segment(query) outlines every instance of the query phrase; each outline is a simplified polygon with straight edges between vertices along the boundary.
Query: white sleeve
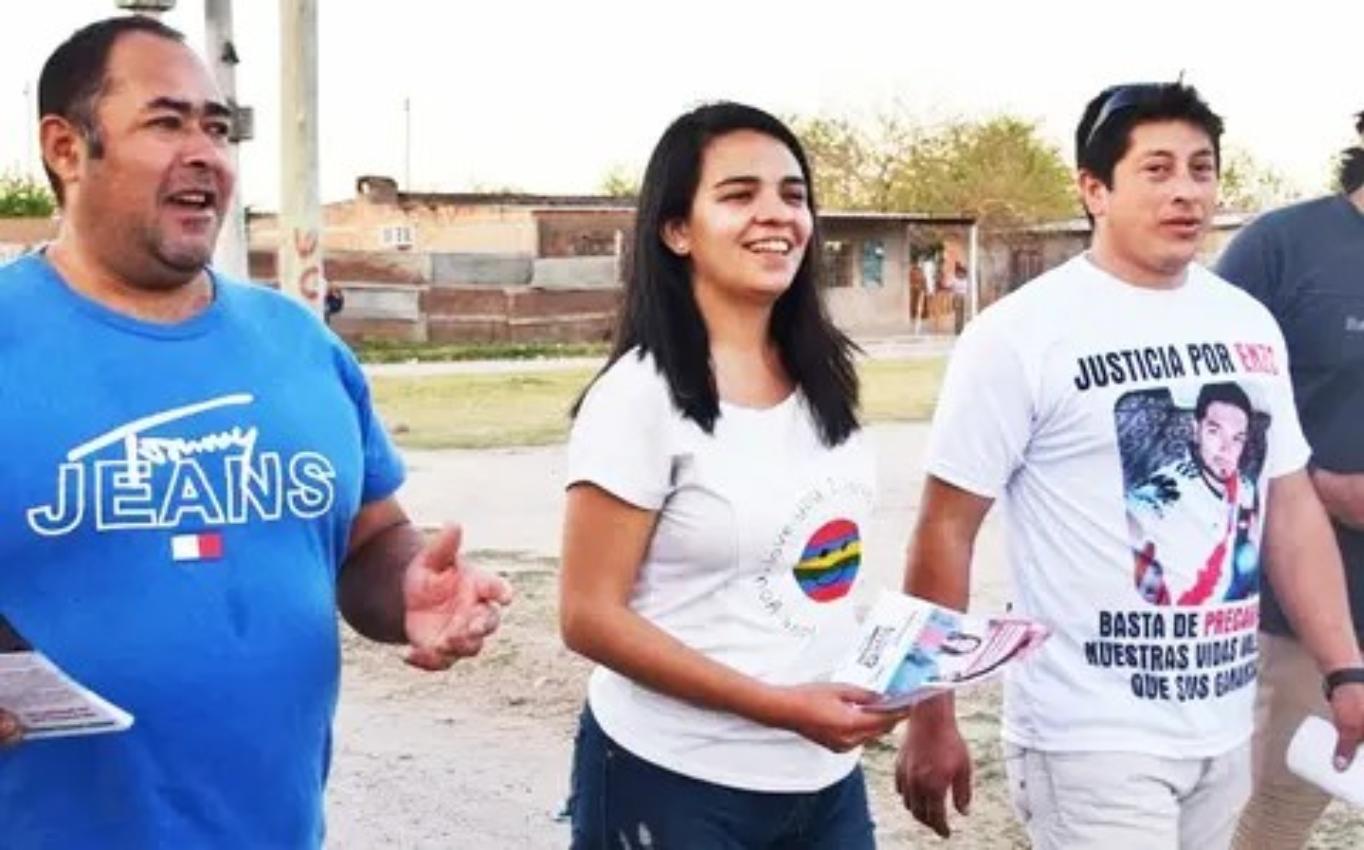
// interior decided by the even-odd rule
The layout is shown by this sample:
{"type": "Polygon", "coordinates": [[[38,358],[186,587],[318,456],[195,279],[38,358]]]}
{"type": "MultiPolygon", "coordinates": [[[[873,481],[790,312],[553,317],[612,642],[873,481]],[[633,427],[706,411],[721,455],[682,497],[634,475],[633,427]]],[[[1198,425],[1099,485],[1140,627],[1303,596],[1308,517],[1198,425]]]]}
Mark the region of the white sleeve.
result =
{"type": "Polygon", "coordinates": [[[669,437],[672,407],[664,379],[655,372],[652,359],[639,361],[635,353],[630,351],[600,376],[590,388],[576,416],[568,442],[566,487],[578,483],[590,483],[633,505],[650,510],[660,509],[671,491],[672,459],[669,437]]]}
{"type": "Polygon", "coordinates": [[[1293,473],[1305,467],[1311,456],[1311,450],[1300,423],[1290,375],[1288,350],[1281,331],[1276,322],[1273,326],[1273,335],[1278,371],[1270,391],[1270,422],[1266,463],[1266,471],[1270,479],[1293,473]]]}
{"type": "Polygon", "coordinates": [[[1001,496],[1012,474],[1022,464],[1033,426],[1035,405],[1032,384],[1017,349],[1009,341],[1006,325],[987,313],[970,323],[954,348],[934,414],[925,471],[940,480],[980,496],[994,499],[1001,496]]]}

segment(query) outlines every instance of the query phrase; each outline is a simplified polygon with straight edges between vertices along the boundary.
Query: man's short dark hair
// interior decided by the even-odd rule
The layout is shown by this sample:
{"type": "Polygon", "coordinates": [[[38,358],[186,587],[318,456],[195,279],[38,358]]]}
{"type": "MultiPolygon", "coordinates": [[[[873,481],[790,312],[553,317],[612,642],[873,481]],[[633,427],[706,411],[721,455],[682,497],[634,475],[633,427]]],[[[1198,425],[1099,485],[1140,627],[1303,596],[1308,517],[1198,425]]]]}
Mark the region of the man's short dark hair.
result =
{"type": "MultiPolygon", "coordinates": [[[[141,32],[184,44],[184,34],[150,17],[131,15],[108,18],[91,24],[75,32],[49,56],[41,71],[38,89],[38,117],[57,115],[69,121],[87,141],[91,157],[98,158],[104,154],[96,115],[99,99],[106,90],[108,58],[118,39],[128,33],[141,32]]],[[[53,191],[60,203],[64,200],[63,186],[53,171],[44,162],[44,168],[53,191]]]]}
{"type": "Polygon", "coordinates": [[[1248,421],[1253,417],[1253,410],[1249,397],[1239,385],[1233,382],[1220,382],[1205,385],[1200,389],[1195,406],[1195,420],[1200,422],[1205,418],[1208,408],[1214,403],[1222,403],[1237,407],[1245,413],[1248,421]]]}
{"type": "Polygon", "coordinates": [[[1360,134],[1360,144],[1348,148],[1341,153],[1337,178],[1339,189],[1346,194],[1351,194],[1364,186],[1364,110],[1356,115],[1355,129],[1360,134]]]}
{"type": "Polygon", "coordinates": [[[1179,82],[1112,86],[1104,90],[1088,104],[1076,129],[1075,146],[1077,168],[1088,172],[1112,189],[1115,166],[1126,154],[1130,146],[1132,129],[1141,124],[1171,120],[1187,122],[1205,131],[1211,140],[1216,163],[1220,169],[1220,139],[1223,132],[1223,122],[1200,97],[1195,88],[1179,82]]]}

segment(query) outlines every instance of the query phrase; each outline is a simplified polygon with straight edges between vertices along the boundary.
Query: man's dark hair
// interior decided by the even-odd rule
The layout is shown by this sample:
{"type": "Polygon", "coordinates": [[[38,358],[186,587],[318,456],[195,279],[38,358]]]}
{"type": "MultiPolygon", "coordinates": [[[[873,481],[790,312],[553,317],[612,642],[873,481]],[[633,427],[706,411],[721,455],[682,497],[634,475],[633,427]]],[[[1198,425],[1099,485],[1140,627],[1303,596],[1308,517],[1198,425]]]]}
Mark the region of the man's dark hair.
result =
{"type": "Polygon", "coordinates": [[[1221,382],[1204,385],[1200,390],[1195,405],[1195,421],[1202,421],[1205,417],[1208,409],[1212,403],[1222,403],[1234,406],[1242,410],[1245,414],[1248,421],[1253,417],[1253,410],[1249,397],[1239,385],[1233,382],[1221,382]]]}
{"type": "MultiPolygon", "coordinates": [[[[38,115],[40,120],[47,115],[60,116],[72,124],[86,141],[92,158],[103,156],[103,146],[96,115],[99,100],[106,90],[108,59],[114,45],[125,34],[136,32],[145,33],[184,44],[183,34],[148,16],[132,15],[108,18],[88,25],[75,32],[50,55],[41,71],[38,89],[38,115]]],[[[60,204],[64,199],[63,185],[54,172],[44,162],[44,168],[53,191],[60,204]]]]}
{"type": "MultiPolygon", "coordinates": [[[[1141,124],[1165,121],[1183,121],[1202,129],[1211,139],[1216,166],[1220,171],[1220,139],[1223,132],[1223,122],[1200,97],[1195,88],[1179,82],[1120,85],[1107,88],[1089,102],[1076,129],[1075,138],[1075,155],[1078,169],[1089,173],[1109,188],[1113,187],[1115,165],[1129,152],[1132,129],[1141,124]]],[[[1094,219],[1086,212],[1092,225],[1094,219]]]]}
{"type": "Polygon", "coordinates": [[[857,427],[858,381],[852,358],[854,345],[828,318],[820,292],[821,250],[817,208],[809,163],[799,140],[780,120],[758,109],[729,101],[700,106],[674,120],[657,143],[644,174],[637,208],[632,259],[613,349],[603,370],[634,349],[651,354],[670,391],[672,402],[681,413],[710,434],[721,411],[712,367],[708,333],[694,295],[690,260],[674,253],[662,242],[664,225],[688,217],[698,188],[705,151],[714,139],[736,131],[756,131],[784,144],[795,158],[806,183],[807,203],[815,223],[803,259],[788,289],[775,301],[768,330],[788,375],[806,398],[825,445],[840,445],[857,427]]]}
{"type": "Polygon", "coordinates": [[[1364,110],[1356,115],[1355,129],[1360,135],[1360,144],[1350,147],[1343,151],[1340,157],[1337,180],[1340,191],[1346,194],[1351,194],[1364,186],[1364,110]]]}

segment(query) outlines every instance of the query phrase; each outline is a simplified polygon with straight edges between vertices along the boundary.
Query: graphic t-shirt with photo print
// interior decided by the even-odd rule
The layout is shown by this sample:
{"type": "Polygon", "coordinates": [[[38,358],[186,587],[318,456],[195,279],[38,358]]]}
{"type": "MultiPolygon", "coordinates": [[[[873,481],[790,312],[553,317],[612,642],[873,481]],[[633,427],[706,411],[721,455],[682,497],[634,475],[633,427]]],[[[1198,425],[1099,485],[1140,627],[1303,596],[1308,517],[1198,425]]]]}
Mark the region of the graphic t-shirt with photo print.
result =
{"type": "Polygon", "coordinates": [[[1173,758],[1217,755],[1242,743],[1250,734],[1255,675],[1261,541],[1269,479],[1303,468],[1310,454],[1295,413],[1283,337],[1261,304],[1199,266],[1191,266],[1182,285],[1166,291],[1137,287],[1111,277],[1082,255],[1037,278],[984,312],[966,331],[954,352],[935,417],[927,467],[933,477],[999,502],[1005,512],[1015,613],[1043,621],[1056,632],[1033,660],[1006,673],[1005,739],[1017,745],[1051,751],[1135,750],[1173,758]]]}

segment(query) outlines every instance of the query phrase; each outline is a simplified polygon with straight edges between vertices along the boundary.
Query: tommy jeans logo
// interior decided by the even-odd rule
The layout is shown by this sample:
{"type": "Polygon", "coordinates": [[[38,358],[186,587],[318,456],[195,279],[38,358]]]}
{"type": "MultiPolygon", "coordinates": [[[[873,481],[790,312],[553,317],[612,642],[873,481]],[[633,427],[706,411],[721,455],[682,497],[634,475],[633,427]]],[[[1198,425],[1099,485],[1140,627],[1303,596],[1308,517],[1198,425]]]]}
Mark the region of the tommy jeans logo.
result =
{"type": "Polygon", "coordinates": [[[216,529],[253,522],[272,522],[287,518],[310,519],[330,512],[335,500],[335,469],[328,457],[314,451],[283,452],[260,449],[260,434],[249,411],[255,399],[249,393],[235,393],[157,412],[118,426],[71,449],[56,469],[51,499],[27,509],[28,527],[43,537],[60,537],[90,524],[98,531],[163,529],[180,532],[170,540],[173,560],[211,560],[223,557],[223,542],[216,529]],[[236,408],[241,419],[224,427],[197,427],[193,419],[209,412],[236,408]]]}
{"type": "Polygon", "coordinates": [[[1345,328],[1347,332],[1364,332],[1364,319],[1360,319],[1353,316],[1346,316],[1345,328]]]}

